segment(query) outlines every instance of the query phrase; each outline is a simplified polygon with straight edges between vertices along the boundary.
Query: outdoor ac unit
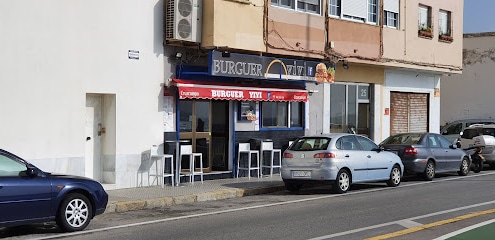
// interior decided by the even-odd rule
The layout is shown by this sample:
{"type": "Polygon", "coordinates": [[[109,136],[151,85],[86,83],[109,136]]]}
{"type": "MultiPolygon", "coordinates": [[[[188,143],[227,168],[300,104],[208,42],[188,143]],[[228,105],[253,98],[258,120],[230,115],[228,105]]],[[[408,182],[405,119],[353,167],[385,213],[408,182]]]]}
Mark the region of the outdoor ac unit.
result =
{"type": "Polygon", "coordinates": [[[175,40],[193,42],[197,43],[201,42],[202,9],[202,0],[168,0],[166,12],[166,40],[175,40]]]}

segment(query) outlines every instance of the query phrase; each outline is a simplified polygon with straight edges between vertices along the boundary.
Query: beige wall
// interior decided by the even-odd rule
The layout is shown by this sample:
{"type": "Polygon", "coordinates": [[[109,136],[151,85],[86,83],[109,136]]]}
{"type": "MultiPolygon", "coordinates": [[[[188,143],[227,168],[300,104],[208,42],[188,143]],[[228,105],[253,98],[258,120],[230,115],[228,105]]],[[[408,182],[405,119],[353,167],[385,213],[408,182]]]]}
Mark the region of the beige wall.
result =
{"type": "Polygon", "coordinates": [[[362,58],[369,58],[376,59],[380,57],[380,27],[372,25],[344,20],[329,18],[329,28],[328,39],[334,43],[334,51],[340,54],[348,56],[358,56],[362,58]]]}
{"type": "Polygon", "coordinates": [[[341,82],[367,83],[382,84],[384,83],[384,69],[379,67],[367,65],[357,64],[349,64],[349,69],[343,69],[342,64],[338,63],[336,69],[336,81],[341,82]]]}
{"type": "Polygon", "coordinates": [[[438,0],[434,1],[422,0],[409,0],[407,1],[400,1],[400,29],[394,29],[385,27],[383,30],[383,42],[384,50],[383,57],[391,59],[400,60],[403,62],[412,62],[429,67],[442,67],[441,71],[449,72],[449,68],[456,69],[462,69],[463,15],[463,0],[438,0]],[[418,7],[420,3],[431,7],[432,14],[433,38],[429,39],[418,37],[418,7]],[[438,16],[439,10],[451,11],[453,42],[440,42],[438,37],[439,33],[438,20],[438,16]]]}
{"type": "Polygon", "coordinates": [[[225,0],[203,0],[203,26],[201,46],[205,48],[216,47],[222,48],[225,47],[250,51],[261,52],[265,51],[263,40],[263,6],[263,0],[251,0],[249,5],[245,1],[225,0]]]}

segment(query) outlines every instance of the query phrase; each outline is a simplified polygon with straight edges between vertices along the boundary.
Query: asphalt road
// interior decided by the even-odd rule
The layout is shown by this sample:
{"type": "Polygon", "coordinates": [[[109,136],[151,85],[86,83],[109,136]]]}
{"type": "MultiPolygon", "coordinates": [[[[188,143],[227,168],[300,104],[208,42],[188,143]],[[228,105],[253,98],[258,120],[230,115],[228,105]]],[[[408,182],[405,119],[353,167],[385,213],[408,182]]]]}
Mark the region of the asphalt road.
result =
{"type": "Polygon", "coordinates": [[[345,195],[332,194],[330,186],[317,186],[301,190],[299,194],[291,194],[285,191],[262,195],[168,207],[164,209],[105,214],[95,217],[86,231],[70,234],[59,233],[55,225],[51,224],[33,225],[9,229],[0,235],[12,239],[48,239],[52,238],[75,239],[212,239],[400,239],[434,239],[448,233],[477,223],[495,218],[495,171],[484,171],[478,174],[471,173],[466,177],[460,177],[454,174],[440,176],[429,182],[414,178],[406,177],[398,188],[388,188],[385,183],[356,185],[345,195]]]}

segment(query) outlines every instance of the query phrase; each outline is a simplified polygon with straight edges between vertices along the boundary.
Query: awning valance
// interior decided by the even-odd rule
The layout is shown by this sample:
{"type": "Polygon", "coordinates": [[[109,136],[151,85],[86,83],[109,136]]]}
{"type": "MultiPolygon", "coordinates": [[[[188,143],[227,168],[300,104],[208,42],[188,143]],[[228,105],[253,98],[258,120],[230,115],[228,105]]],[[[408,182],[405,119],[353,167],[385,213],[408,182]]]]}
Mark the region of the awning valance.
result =
{"type": "Polygon", "coordinates": [[[178,79],[173,79],[172,83],[177,86],[179,99],[213,99],[228,100],[251,101],[287,101],[306,102],[308,99],[308,92],[302,89],[282,88],[249,87],[245,86],[229,85],[222,83],[214,84],[207,82],[204,84],[194,81],[178,79]]]}

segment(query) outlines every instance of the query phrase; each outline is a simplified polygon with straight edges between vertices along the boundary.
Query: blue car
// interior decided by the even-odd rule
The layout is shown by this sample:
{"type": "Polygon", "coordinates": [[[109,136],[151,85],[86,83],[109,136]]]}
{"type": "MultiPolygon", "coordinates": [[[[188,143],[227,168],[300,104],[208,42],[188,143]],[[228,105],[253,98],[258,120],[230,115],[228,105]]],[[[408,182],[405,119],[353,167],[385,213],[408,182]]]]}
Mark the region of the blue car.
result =
{"type": "Polygon", "coordinates": [[[82,230],[86,228],[94,216],[101,214],[105,211],[108,200],[108,195],[99,182],[88,178],[75,176],[58,175],[45,172],[19,157],[7,151],[0,149],[0,227],[5,227],[53,221],[64,231],[70,232],[82,230]]]}

